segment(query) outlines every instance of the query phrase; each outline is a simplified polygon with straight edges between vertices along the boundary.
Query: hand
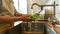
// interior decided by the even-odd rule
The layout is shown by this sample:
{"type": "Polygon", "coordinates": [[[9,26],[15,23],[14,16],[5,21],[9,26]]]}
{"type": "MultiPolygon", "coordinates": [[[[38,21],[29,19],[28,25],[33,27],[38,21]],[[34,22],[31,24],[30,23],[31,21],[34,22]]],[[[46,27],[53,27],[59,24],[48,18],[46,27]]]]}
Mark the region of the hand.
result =
{"type": "Polygon", "coordinates": [[[24,20],[22,21],[32,21],[29,17],[29,15],[25,14],[20,17],[24,20]]]}

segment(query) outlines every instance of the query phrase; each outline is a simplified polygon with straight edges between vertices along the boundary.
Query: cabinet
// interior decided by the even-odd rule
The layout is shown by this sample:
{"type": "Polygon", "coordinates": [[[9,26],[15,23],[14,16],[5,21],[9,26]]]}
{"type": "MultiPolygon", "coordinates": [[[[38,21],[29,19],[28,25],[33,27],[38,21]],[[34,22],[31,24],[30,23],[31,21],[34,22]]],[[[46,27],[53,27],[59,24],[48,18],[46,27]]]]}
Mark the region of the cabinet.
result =
{"type": "Polygon", "coordinates": [[[46,28],[46,34],[57,34],[55,31],[46,24],[45,26],[46,28]]]}

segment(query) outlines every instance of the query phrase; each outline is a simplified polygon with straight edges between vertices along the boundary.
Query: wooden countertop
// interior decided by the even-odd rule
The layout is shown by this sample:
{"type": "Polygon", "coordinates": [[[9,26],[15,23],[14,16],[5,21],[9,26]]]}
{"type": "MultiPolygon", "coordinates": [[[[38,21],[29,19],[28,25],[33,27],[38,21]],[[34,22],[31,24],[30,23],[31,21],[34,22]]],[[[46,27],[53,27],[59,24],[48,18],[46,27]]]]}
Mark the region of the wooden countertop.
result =
{"type": "Polygon", "coordinates": [[[10,29],[10,25],[0,28],[0,33],[6,32],[5,31],[10,29]]]}
{"type": "Polygon", "coordinates": [[[60,28],[54,27],[53,26],[51,23],[52,22],[47,22],[47,25],[54,29],[57,34],[60,34],[60,28]]]}
{"type": "Polygon", "coordinates": [[[57,34],[60,34],[60,28],[54,27],[54,31],[55,30],[57,34]]]}

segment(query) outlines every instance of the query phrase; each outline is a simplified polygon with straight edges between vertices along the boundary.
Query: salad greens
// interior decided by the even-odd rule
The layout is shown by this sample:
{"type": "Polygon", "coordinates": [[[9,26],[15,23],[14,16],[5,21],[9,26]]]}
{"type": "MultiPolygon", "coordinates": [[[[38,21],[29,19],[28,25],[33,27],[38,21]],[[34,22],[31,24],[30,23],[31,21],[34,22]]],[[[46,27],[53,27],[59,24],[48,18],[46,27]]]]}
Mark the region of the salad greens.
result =
{"type": "Polygon", "coordinates": [[[30,15],[29,18],[33,20],[35,20],[39,17],[38,16],[37,14],[32,14],[34,15],[30,15]]]}

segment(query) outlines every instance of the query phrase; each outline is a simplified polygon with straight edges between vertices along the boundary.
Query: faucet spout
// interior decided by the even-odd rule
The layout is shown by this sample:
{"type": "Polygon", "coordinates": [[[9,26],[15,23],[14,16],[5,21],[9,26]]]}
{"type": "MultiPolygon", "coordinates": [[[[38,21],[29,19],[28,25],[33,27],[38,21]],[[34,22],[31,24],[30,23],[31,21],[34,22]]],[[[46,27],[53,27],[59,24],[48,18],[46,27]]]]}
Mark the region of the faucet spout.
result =
{"type": "Polygon", "coordinates": [[[33,6],[36,5],[42,8],[40,9],[43,10],[43,6],[40,5],[36,3],[33,3],[31,7],[32,10],[33,8],[33,6]]]}

